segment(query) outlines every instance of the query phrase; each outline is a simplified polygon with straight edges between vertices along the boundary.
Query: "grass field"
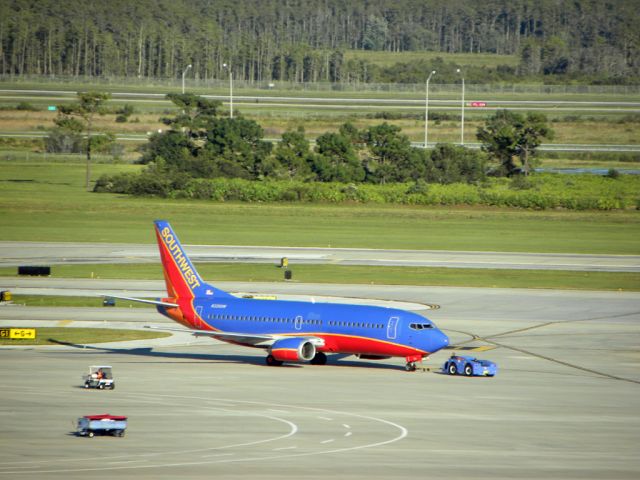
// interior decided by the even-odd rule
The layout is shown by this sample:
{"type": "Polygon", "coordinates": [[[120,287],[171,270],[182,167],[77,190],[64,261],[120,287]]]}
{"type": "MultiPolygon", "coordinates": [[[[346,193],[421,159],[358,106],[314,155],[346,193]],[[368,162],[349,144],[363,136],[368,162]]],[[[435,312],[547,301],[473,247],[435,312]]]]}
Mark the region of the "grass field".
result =
{"type": "MultiPolygon", "coordinates": [[[[12,302],[17,305],[21,305],[33,307],[47,306],[52,307],[101,307],[103,302],[103,297],[62,296],[50,295],[25,295],[19,294],[13,295],[12,302]]],[[[117,303],[117,307],[130,308],[154,308],[152,305],[135,302],[128,302],[120,300],[117,303]]],[[[2,277],[4,272],[0,272],[2,277]]]]}
{"type": "MultiPolygon", "coordinates": [[[[313,265],[290,264],[294,282],[305,283],[382,284],[389,285],[420,285],[519,288],[639,291],[640,287],[640,273],[582,272],[564,271],[468,269],[444,268],[313,265]]],[[[52,278],[84,278],[90,283],[92,278],[131,279],[148,279],[163,280],[160,264],[142,264],[112,265],[103,264],[99,265],[53,265],[52,278]]],[[[211,283],[223,281],[258,282],[284,282],[282,270],[270,264],[216,263],[198,263],[196,267],[203,278],[211,283]]],[[[34,306],[100,306],[102,298],[29,296],[15,295],[14,302],[34,306]]],[[[16,275],[16,268],[1,267],[0,278],[16,275]]],[[[118,300],[117,305],[123,307],[134,306],[129,302],[118,300]]]]}
{"type": "MultiPolygon", "coordinates": [[[[510,209],[348,205],[250,204],[140,198],[108,194],[95,194],[84,191],[84,164],[20,162],[4,161],[0,157],[0,210],[2,214],[1,240],[33,241],[153,243],[152,221],[161,217],[170,220],[184,243],[205,244],[346,247],[451,250],[640,254],[640,215],[638,211],[589,212],[545,211],[541,212],[510,209]]],[[[93,168],[93,179],[106,172],[133,171],[140,167],[132,165],[95,164],[93,168]]]]}
{"type": "MultiPolygon", "coordinates": [[[[303,118],[307,139],[314,139],[323,133],[337,131],[339,124],[349,121],[361,130],[385,122],[398,126],[414,142],[424,142],[424,107],[402,108],[405,114],[414,116],[410,118],[385,119],[368,117],[373,111],[357,112],[341,109],[335,112],[321,111],[306,112],[290,109],[279,113],[254,109],[247,112],[247,117],[253,119],[263,127],[265,138],[279,139],[285,131],[297,129],[303,118]]],[[[547,113],[555,134],[554,140],[544,143],[573,144],[630,144],[637,145],[640,141],[640,121],[629,115],[626,122],[622,113],[615,114],[615,119],[591,116],[583,118],[564,111],[552,112],[547,113]]],[[[54,113],[45,111],[25,111],[5,110],[0,112],[0,132],[30,132],[41,134],[53,127],[54,113]]],[[[127,123],[116,123],[111,115],[96,118],[95,125],[100,131],[123,135],[132,134],[144,136],[149,132],[167,128],[159,120],[161,112],[141,112],[132,116],[138,121],[127,123]]],[[[429,142],[460,142],[460,131],[459,110],[441,110],[436,107],[431,109],[431,120],[429,124],[429,142]],[[453,116],[452,120],[437,121],[435,116],[440,112],[453,116]]],[[[468,109],[465,118],[465,142],[477,143],[476,134],[478,127],[483,126],[488,116],[493,115],[494,111],[478,109],[468,109]]],[[[126,145],[138,144],[142,142],[120,141],[126,145]]],[[[9,146],[11,142],[3,140],[9,146]]]]}
{"type": "Polygon", "coordinates": [[[25,346],[36,345],[87,344],[137,340],[143,340],[168,337],[171,333],[152,331],[93,328],[51,327],[41,327],[36,329],[36,339],[26,339],[16,340],[0,338],[0,345],[16,345],[25,346]]]}

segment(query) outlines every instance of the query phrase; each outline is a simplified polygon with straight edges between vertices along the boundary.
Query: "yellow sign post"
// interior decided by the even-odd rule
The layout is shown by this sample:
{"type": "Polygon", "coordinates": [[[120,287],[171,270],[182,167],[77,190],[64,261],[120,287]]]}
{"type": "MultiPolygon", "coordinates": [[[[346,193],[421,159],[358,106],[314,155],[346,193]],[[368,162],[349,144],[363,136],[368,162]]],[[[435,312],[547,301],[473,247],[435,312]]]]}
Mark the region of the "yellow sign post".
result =
{"type": "Polygon", "coordinates": [[[19,339],[36,339],[36,328],[2,328],[0,331],[0,338],[19,339]]]}

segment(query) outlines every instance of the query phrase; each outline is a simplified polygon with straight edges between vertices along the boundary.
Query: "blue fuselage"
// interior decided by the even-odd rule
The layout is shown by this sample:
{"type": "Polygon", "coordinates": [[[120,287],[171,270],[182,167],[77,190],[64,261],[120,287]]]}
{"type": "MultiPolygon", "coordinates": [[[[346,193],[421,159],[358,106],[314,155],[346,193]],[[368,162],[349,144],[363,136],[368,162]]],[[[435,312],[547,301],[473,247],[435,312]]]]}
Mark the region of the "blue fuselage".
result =
{"type": "MultiPolygon", "coordinates": [[[[188,305],[180,306],[186,321],[195,329],[260,335],[258,334],[323,338],[325,345],[318,350],[326,352],[351,353],[380,356],[427,356],[447,346],[449,341],[447,336],[428,319],[412,312],[384,307],[344,304],[272,300],[243,299],[231,297],[196,297],[188,305]]],[[[160,313],[170,316],[163,307],[158,307],[160,313]]]]}

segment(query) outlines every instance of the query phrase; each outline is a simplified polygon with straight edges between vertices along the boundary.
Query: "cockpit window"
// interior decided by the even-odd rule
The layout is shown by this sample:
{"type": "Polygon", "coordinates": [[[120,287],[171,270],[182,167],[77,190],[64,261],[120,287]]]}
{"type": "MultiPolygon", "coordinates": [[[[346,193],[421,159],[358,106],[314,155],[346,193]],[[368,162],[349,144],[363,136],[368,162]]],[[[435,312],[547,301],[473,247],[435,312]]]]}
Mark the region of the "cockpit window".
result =
{"type": "Polygon", "coordinates": [[[429,329],[433,328],[433,325],[429,323],[412,323],[411,325],[410,323],[410,328],[416,330],[429,329]]]}

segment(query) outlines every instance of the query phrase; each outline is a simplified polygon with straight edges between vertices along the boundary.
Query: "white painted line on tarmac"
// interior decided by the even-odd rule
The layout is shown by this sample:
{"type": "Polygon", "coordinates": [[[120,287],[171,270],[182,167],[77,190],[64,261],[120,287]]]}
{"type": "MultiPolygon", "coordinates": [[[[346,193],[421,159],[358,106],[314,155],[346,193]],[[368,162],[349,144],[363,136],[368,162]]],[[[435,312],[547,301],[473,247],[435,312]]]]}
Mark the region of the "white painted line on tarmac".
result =
{"type": "Polygon", "coordinates": [[[115,461],[111,461],[108,463],[113,464],[127,464],[132,463],[147,462],[150,460],[146,459],[139,459],[137,460],[129,460],[115,461]]]}

